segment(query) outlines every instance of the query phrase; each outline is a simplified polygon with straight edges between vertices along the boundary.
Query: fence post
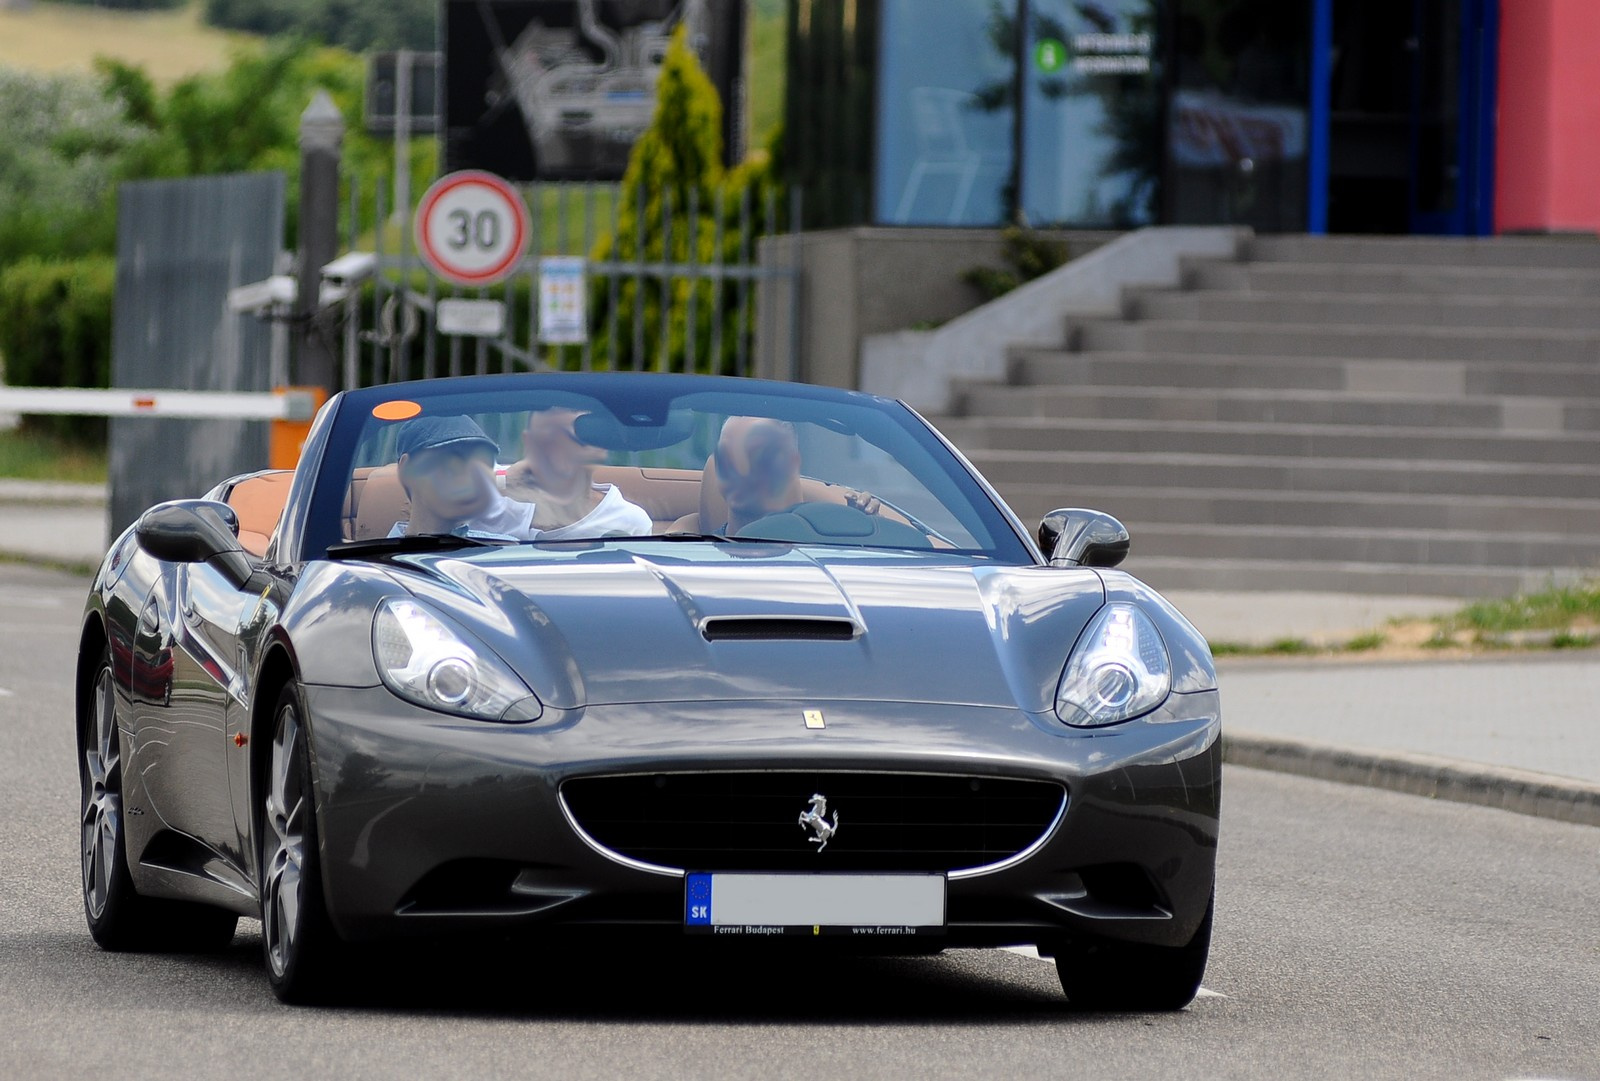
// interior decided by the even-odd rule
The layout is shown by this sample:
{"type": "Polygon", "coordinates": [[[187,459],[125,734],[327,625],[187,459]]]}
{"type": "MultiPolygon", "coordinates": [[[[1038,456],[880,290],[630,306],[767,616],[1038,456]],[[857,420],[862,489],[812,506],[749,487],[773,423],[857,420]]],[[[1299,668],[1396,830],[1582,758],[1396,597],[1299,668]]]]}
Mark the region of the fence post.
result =
{"type": "Polygon", "coordinates": [[[331,341],[317,323],[322,267],[332,260],[338,251],[339,179],[344,120],[326,91],[319,90],[301,116],[299,143],[301,155],[300,198],[297,243],[299,259],[296,309],[297,343],[294,379],[300,385],[320,386],[331,393],[335,388],[335,359],[331,341]]]}

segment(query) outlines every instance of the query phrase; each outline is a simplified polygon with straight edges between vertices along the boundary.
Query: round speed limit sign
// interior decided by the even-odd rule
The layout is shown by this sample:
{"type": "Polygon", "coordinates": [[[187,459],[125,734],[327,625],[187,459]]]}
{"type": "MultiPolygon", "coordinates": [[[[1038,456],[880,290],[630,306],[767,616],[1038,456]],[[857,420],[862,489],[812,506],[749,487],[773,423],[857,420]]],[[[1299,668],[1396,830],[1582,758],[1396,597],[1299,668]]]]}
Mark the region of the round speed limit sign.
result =
{"type": "Polygon", "coordinates": [[[528,244],[531,228],[527,207],[516,191],[500,177],[481,171],[459,171],[440,178],[425,192],[416,214],[414,228],[417,247],[427,264],[440,276],[462,286],[484,286],[502,281],[514,271],[528,244]]]}

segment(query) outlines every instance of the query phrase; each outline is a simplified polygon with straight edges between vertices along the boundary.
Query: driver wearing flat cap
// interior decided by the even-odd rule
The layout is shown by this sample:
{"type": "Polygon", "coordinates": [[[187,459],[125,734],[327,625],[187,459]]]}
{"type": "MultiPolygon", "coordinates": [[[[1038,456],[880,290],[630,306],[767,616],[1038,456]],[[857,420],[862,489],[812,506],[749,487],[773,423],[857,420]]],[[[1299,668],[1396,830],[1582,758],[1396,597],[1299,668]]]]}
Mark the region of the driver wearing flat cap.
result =
{"type": "Polygon", "coordinates": [[[398,476],[411,504],[409,520],[395,523],[388,536],[452,533],[461,536],[501,540],[533,540],[541,532],[533,525],[534,505],[507,498],[497,489],[492,472],[499,448],[475,422],[466,416],[420,417],[404,424],[398,435],[398,476]]]}

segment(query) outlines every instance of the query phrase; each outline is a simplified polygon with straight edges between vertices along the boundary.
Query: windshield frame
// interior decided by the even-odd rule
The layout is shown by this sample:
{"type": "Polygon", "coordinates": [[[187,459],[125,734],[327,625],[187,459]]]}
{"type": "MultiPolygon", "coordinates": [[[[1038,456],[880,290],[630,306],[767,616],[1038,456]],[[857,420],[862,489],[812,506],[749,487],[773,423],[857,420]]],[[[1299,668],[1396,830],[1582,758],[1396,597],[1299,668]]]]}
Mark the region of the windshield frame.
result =
{"type": "Polygon", "coordinates": [[[453,377],[383,385],[342,392],[329,401],[307,445],[307,460],[318,462],[303,520],[299,522],[300,552],[307,559],[325,559],[330,548],[346,543],[340,528],[352,467],[375,407],[398,399],[421,403],[472,395],[489,397],[538,391],[597,399],[613,404],[639,403],[635,415],[658,414],[661,419],[681,399],[711,400],[748,398],[752,414],[783,413],[785,401],[825,406],[830,402],[875,413],[918,445],[938,473],[929,492],[939,499],[958,498],[973,511],[992,540],[991,547],[955,550],[963,554],[1014,564],[1038,564],[1038,552],[1024,526],[958,450],[917,413],[900,402],[860,392],[798,384],[729,377],[640,373],[520,373],[507,375],[453,377]]]}

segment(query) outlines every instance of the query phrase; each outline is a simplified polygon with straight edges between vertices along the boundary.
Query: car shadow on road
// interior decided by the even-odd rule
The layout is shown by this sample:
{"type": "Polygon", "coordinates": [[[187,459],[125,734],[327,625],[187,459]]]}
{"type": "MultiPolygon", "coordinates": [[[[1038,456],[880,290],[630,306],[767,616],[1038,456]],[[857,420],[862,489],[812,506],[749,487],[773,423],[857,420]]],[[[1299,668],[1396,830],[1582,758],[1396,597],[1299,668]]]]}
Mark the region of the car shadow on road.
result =
{"type": "MultiPolygon", "coordinates": [[[[600,1021],[681,1024],[727,1023],[790,1024],[1056,1024],[1076,1016],[1069,1011],[1050,962],[998,950],[955,950],[927,957],[863,957],[830,950],[734,950],[697,948],[695,944],[626,948],[562,945],[540,947],[499,943],[442,947],[401,944],[352,954],[348,979],[328,992],[324,1009],[413,1013],[426,1016],[545,1021],[600,1021]]],[[[247,923],[226,950],[208,954],[117,954],[100,951],[85,935],[26,936],[32,947],[15,938],[11,945],[50,964],[33,966],[36,979],[46,967],[64,992],[81,980],[86,990],[109,979],[145,1005],[245,1012],[285,1010],[271,995],[262,965],[259,934],[247,923]]]]}

